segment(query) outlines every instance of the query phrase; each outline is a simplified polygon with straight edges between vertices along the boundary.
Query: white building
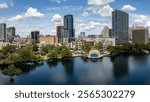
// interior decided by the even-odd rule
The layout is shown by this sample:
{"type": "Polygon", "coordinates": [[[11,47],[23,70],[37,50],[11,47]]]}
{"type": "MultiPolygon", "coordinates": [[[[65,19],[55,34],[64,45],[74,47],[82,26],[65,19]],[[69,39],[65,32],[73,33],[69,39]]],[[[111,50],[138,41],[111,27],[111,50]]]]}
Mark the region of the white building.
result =
{"type": "Polygon", "coordinates": [[[74,41],[70,43],[70,48],[72,49],[81,50],[82,49],[82,45],[85,43],[81,41],[74,41]]]}
{"type": "Polygon", "coordinates": [[[107,38],[109,38],[109,27],[105,26],[103,30],[102,31],[102,35],[101,33],[102,37],[107,38]]]}

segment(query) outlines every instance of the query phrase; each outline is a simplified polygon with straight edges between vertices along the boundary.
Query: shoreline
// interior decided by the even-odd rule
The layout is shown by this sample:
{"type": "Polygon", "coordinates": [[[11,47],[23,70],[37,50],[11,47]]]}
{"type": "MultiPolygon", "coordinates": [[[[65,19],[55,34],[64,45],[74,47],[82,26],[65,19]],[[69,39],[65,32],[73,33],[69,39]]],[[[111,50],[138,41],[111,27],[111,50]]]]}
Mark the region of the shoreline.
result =
{"type": "MultiPolygon", "coordinates": [[[[89,58],[83,54],[82,55],[78,55],[77,57],[77,55],[68,57],[60,58],[59,56],[59,58],[45,59],[37,61],[30,61],[22,62],[8,63],[3,62],[3,65],[1,61],[0,62],[0,66],[8,66],[12,64],[27,64],[31,63],[29,64],[33,63],[37,63],[45,61],[51,61],[49,62],[56,61],[72,58],[79,57],[83,57],[89,59],[91,58],[89,58]]],[[[102,59],[104,57],[114,57],[120,55],[148,55],[150,54],[138,53],[126,53],[122,52],[120,53],[115,53],[105,56],[104,56],[101,58],[95,58],[98,59],[102,59]]]]}

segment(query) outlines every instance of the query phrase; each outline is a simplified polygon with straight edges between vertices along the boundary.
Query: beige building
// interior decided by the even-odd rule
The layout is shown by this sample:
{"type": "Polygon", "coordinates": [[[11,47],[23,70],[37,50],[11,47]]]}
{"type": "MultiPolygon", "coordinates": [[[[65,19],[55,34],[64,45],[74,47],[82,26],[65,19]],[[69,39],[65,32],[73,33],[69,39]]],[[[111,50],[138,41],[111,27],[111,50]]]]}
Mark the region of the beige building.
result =
{"type": "Polygon", "coordinates": [[[137,44],[135,43],[140,44],[147,44],[149,40],[149,33],[148,28],[142,27],[136,27],[138,28],[134,28],[132,31],[132,44],[137,44]]]}
{"type": "Polygon", "coordinates": [[[3,47],[3,42],[0,42],[0,51],[3,47]]]}
{"type": "Polygon", "coordinates": [[[0,50],[4,47],[10,44],[7,42],[0,42],[0,50]]]}
{"type": "Polygon", "coordinates": [[[87,42],[91,42],[100,43],[100,42],[104,45],[102,46],[106,46],[106,47],[110,45],[115,46],[115,38],[84,38],[84,41],[87,42]]]}
{"type": "Polygon", "coordinates": [[[54,36],[43,36],[39,37],[39,39],[40,44],[48,45],[46,44],[54,45],[58,44],[58,37],[54,36]]]}
{"type": "Polygon", "coordinates": [[[74,41],[70,43],[70,48],[72,49],[81,50],[82,49],[82,45],[85,43],[81,41],[74,41]]]}

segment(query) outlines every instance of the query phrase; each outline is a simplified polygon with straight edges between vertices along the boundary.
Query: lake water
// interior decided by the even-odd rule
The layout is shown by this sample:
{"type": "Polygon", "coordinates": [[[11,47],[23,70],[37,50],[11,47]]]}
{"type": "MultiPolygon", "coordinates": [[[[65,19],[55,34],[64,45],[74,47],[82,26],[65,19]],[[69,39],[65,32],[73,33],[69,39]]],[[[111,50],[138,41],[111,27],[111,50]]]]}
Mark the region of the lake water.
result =
{"type": "Polygon", "coordinates": [[[20,75],[11,77],[2,74],[1,71],[3,69],[1,65],[0,70],[0,84],[4,84],[7,85],[11,84],[20,85],[106,85],[108,84],[113,85],[111,84],[120,85],[141,85],[146,84],[150,85],[150,55],[143,55],[133,56],[125,55],[127,56],[121,55],[120,55],[113,58],[107,57],[97,60],[96,59],[92,60],[88,59],[85,59],[81,57],[77,57],[68,59],[66,59],[59,61],[52,61],[54,62],[45,61],[42,63],[37,63],[33,65],[27,66],[29,65],[24,66],[26,65],[16,66],[23,69],[23,73],[20,75]]]}

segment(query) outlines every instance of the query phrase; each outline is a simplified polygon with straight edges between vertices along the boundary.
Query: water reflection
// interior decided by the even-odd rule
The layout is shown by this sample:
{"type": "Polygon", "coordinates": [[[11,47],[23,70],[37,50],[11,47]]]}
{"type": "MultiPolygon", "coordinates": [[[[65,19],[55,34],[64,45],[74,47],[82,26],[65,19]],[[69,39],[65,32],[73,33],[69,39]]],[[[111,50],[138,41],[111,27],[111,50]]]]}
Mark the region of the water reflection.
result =
{"type": "Polygon", "coordinates": [[[15,64],[16,67],[21,69],[24,74],[27,73],[28,73],[43,65],[43,62],[35,62],[31,63],[21,63],[15,64]]]}
{"type": "Polygon", "coordinates": [[[67,75],[70,76],[73,74],[74,70],[74,59],[72,58],[65,58],[67,59],[63,59],[61,62],[65,69],[67,75]]]}
{"type": "Polygon", "coordinates": [[[146,55],[135,55],[137,56],[132,56],[134,63],[135,64],[137,65],[142,64],[144,65],[148,63],[148,58],[150,58],[146,55]]]}
{"type": "Polygon", "coordinates": [[[83,85],[87,85],[91,84],[98,85],[105,84],[103,85],[110,84],[150,84],[150,79],[149,81],[150,76],[149,71],[150,73],[150,56],[126,56],[120,55],[113,58],[107,57],[100,59],[93,60],[81,57],[78,57],[65,59],[54,61],[45,61],[41,63],[27,64],[15,64],[16,67],[21,69],[23,72],[21,75],[10,77],[1,73],[1,69],[2,71],[6,66],[0,67],[0,84],[16,84],[20,85],[24,84],[31,85],[49,85],[53,84],[54,85],[63,84],[67,85],[67,84],[71,85],[72,84],[77,85],[81,84],[83,85]]]}
{"type": "Polygon", "coordinates": [[[10,84],[13,84],[15,81],[16,80],[12,77],[10,77],[10,84]]]}
{"type": "Polygon", "coordinates": [[[58,62],[59,61],[47,61],[47,66],[48,64],[49,68],[53,68],[57,66],[58,62]]]}
{"type": "Polygon", "coordinates": [[[111,59],[111,60],[113,64],[113,71],[114,77],[118,79],[118,78],[122,78],[124,76],[128,74],[129,69],[128,60],[128,56],[124,56],[122,55],[120,56],[116,56],[116,57],[111,59]]]}
{"type": "Polygon", "coordinates": [[[93,63],[97,63],[102,62],[102,59],[91,59],[83,57],[80,58],[86,63],[93,62],[93,63]]]}

